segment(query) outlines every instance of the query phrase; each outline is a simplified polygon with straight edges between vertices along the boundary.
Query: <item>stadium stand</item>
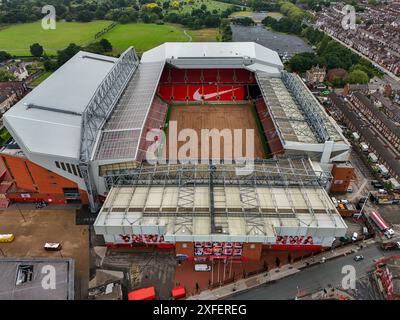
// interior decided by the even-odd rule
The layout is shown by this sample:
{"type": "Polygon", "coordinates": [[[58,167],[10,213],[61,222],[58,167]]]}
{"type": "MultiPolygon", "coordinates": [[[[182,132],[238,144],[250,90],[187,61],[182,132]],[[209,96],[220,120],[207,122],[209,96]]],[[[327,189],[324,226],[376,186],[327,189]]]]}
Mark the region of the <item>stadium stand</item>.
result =
{"type": "Polygon", "coordinates": [[[280,140],[277,132],[272,120],[270,116],[266,105],[263,99],[258,99],[256,102],[256,107],[259,118],[261,123],[270,148],[271,154],[275,155],[284,153],[284,149],[280,140]]]}

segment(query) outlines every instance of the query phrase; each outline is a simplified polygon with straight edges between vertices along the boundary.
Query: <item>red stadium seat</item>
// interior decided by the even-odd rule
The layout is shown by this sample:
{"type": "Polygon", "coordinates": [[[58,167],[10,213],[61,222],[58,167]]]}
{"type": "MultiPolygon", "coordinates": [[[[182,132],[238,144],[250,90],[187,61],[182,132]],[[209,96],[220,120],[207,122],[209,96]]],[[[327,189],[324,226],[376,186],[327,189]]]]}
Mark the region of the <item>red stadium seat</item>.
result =
{"type": "Polygon", "coordinates": [[[186,76],[186,83],[191,84],[196,84],[203,83],[202,70],[200,69],[187,69],[186,76]]]}

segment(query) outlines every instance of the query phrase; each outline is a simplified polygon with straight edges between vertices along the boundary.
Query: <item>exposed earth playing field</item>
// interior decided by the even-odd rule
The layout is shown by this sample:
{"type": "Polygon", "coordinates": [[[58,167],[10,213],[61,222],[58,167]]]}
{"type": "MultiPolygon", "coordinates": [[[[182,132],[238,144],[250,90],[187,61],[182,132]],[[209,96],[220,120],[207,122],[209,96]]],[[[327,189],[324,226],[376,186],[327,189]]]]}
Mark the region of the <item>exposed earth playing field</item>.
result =
{"type": "MultiPolygon", "coordinates": [[[[190,105],[188,106],[174,106],[171,108],[169,120],[170,127],[168,132],[171,133],[171,121],[176,121],[178,134],[184,129],[192,129],[196,131],[198,139],[198,157],[201,158],[202,152],[206,152],[207,144],[202,144],[201,137],[201,129],[215,129],[219,130],[228,129],[234,138],[234,129],[242,129],[242,141],[238,148],[241,147],[242,155],[245,156],[246,148],[246,129],[253,129],[254,135],[254,158],[265,158],[265,154],[261,138],[251,106],[247,105],[190,105]]],[[[211,138],[209,144],[209,152],[210,158],[232,159],[234,150],[235,150],[237,141],[233,138],[231,144],[228,138],[226,143],[222,137],[219,143],[213,145],[211,138]],[[224,147],[227,148],[225,153],[224,147]]],[[[182,146],[189,141],[188,137],[186,141],[179,141],[177,146],[179,151],[182,146]]],[[[168,150],[167,155],[169,156],[168,150]]]]}

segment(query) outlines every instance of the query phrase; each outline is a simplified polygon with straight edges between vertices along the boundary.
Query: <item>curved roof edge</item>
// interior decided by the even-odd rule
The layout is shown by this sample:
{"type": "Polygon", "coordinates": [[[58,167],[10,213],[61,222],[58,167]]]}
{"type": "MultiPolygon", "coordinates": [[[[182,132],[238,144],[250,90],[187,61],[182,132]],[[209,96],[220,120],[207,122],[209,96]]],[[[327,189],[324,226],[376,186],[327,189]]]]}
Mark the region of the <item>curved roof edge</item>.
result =
{"type": "Polygon", "coordinates": [[[277,52],[267,48],[254,42],[168,42],[149,50],[143,53],[141,62],[151,62],[168,60],[171,64],[181,64],[186,60],[194,61],[195,60],[203,60],[203,67],[207,67],[207,60],[211,68],[215,66],[215,62],[219,59],[219,61],[224,61],[227,67],[254,65],[254,67],[260,66],[268,66],[278,72],[283,69],[283,64],[277,52]]]}

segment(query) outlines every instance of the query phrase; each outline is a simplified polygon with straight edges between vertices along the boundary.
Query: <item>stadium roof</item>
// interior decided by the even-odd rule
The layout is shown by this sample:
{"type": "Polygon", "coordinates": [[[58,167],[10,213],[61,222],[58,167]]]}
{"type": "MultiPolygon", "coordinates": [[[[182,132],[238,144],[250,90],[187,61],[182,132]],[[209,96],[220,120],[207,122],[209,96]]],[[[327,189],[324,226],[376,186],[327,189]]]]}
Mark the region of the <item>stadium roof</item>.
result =
{"type": "Polygon", "coordinates": [[[4,122],[7,128],[21,147],[32,153],[49,154],[70,158],[78,158],[80,147],[81,123],[81,116],[92,96],[117,59],[91,53],[80,51],[8,111],[4,116],[4,122]]]}
{"type": "Polygon", "coordinates": [[[198,186],[194,187],[191,200],[181,204],[181,196],[182,190],[177,186],[141,186],[121,187],[117,186],[112,188],[94,225],[97,234],[119,233],[123,234],[164,233],[166,241],[194,241],[217,239],[231,241],[248,241],[263,242],[278,235],[301,230],[316,237],[342,236],[347,228],[325,191],[322,187],[293,187],[289,188],[261,186],[255,187],[253,195],[258,198],[258,206],[250,210],[243,201],[243,192],[240,186],[233,186],[215,187],[213,192],[215,211],[214,215],[215,223],[223,229],[219,235],[212,231],[212,215],[210,211],[210,189],[206,186],[198,186]]]}
{"type": "Polygon", "coordinates": [[[195,60],[201,59],[201,67],[205,68],[210,67],[228,68],[237,67],[247,67],[253,71],[258,70],[279,75],[279,71],[284,68],[277,52],[253,42],[211,42],[187,43],[175,42],[173,43],[165,43],[144,53],[141,62],[167,61],[177,67],[194,68],[198,67],[195,60]]]}

